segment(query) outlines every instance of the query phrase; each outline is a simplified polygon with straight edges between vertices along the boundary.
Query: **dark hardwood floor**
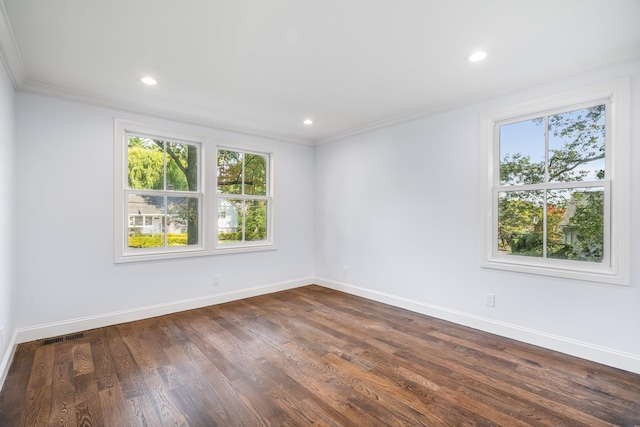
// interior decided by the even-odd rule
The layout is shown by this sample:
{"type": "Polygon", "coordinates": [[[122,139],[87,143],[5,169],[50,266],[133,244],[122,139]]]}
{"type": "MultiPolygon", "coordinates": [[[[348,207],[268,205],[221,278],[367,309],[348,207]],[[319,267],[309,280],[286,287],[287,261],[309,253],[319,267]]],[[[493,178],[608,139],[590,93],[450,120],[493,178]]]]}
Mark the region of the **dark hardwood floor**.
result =
{"type": "Polygon", "coordinates": [[[39,341],[19,345],[0,396],[0,426],[368,426],[640,426],[640,376],[317,286],[310,286],[265,296],[84,332],[82,336],[51,343],[39,341]]]}

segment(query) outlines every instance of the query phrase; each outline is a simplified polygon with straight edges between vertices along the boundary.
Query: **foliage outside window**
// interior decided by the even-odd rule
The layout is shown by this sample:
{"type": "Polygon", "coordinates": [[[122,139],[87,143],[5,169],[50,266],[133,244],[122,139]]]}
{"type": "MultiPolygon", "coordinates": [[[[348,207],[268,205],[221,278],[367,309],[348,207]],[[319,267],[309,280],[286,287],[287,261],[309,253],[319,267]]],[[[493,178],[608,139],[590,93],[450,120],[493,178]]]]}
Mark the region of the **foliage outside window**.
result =
{"type": "Polygon", "coordinates": [[[628,204],[622,196],[628,188],[628,172],[627,157],[621,154],[628,150],[628,140],[624,128],[624,90],[605,89],[606,96],[595,96],[590,101],[583,94],[578,102],[562,102],[562,97],[514,108],[514,112],[496,113],[486,121],[488,145],[488,202],[490,206],[485,235],[485,266],[526,272],[617,283],[623,282],[628,258],[622,249],[628,246],[628,239],[620,233],[628,222],[628,204]]]}
{"type": "Polygon", "coordinates": [[[270,196],[268,174],[269,159],[267,155],[226,149],[220,149],[217,153],[217,198],[218,220],[217,227],[218,245],[223,246],[241,245],[249,242],[265,242],[269,240],[269,228],[270,196]]]}

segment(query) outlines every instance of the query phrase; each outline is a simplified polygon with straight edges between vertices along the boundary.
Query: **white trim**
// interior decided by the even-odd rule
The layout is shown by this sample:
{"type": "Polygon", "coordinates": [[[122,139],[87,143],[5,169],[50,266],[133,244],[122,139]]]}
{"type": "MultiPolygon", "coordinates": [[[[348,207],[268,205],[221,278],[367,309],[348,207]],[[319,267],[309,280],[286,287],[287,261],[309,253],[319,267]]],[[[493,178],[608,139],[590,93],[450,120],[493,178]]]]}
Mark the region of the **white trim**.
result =
{"type": "Polygon", "coordinates": [[[27,83],[27,77],[23,62],[15,40],[14,34],[3,1],[0,1],[0,61],[6,70],[15,90],[17,90],[27,83]]]}
{"type": "Polygon", "coordinates": [[[531,329],[500,321],[414,300],[327,279],[314,278],[317,285],[340,291],[440,319],[519,341],[538,346],[613,367],[640,374],[640,355],[628,353],[605,347],[568,338],[531,329]]]}
{"type": "Polygon", "coordinates": [[[294,280],[221,293],[132,309],[73,319],[41,325],[17,329],[17,343],[21,343],[83,331],[122,323],[135,321],[223,303],[239,300],[286,290],[308,285],[313,283],[313,278],[302,278],[294,280]]]}
{"type": "Polygon", "coordinates": [[[640,374],[640,355],[628,353],[605,347],[539,331],[443,307],[360,287],[345,283],[317,277],[309,277],[294,280],[166,303],[64,321],[24,328],[18,328],[14,333],[0,365],[0,389],[4,383],[12,358],[19,343],[48,338],[111,325],[145,319],[267,294],[314,284],[390,305],[494,334],[582,358],[609,366],[640,374]]]}
{"type": "Polygon", "coordinates": [[[533,77],[519,80],[506,85],[496,86],[472,93],[451,101],[445,101],[432,106],[421,108],[396,115],[377,121],[352,128],[315,140],[314,145],[322,145],[342,140],[346,138],[366,133],[411,121],[420,119],[499,97],[519,91],[536,87],[565,78],[572,78],[587,71],[622,63],[634,61],[640,58],[640,45],[636,44],[630,47],[610,54],[599,59],[580,62],[564,69],[537,75],[533,77]]]}
{"type": "Polygon", "coordinates": [[[17,331],[13,332],[12,337],[0,363],[0,389],[1,391],[3,386],[7,375],[17,348],[17,331]]]}
{"type": "MultiPolygon", "coordinates": [[[[630,253],[631,245],[629,229],[631,224],[630,201],[631,197],[630,162],[631,139],[630,134],[630,77],[615,80],[543,98],[504,107],[485,113],[482,118],[483,155],[480,180],[482,199],[481,216],[483,223],[481,240],[482,250],[481,267],[489,268],[620,285],[630,285],[630,253]],[[546,259],[536,259],[529,257],[501,256],[494,251],[496,228],[494,190],[498,188],[493,180],[498,173],[496,158],[496,125],[500,122],[518,118],[526,118],[537,113],[546,114],[550,111],[588,104],[609,99],[610,107],[607,111],[607,156],[606,161],[607,179],[610,183],[608,202],[610,207],[610,229],[605,230],[605,237],[609,237],[604,247],[609,249],[602,264],[546,259]]],[[[564,187],[580,186],[576,183],[564,187]]]]}
{"type": "Polygon", "coordinates": [[[224,303],[268,294],[309,285],[314,283],[314,279],[310,277],[283,282],[215,294],[199,297],[115,312],[66,320],[59,322],[16,329],[0,364],[0,391],[3,385],[18,344],[72,333],[160,316],[224,303]]]}

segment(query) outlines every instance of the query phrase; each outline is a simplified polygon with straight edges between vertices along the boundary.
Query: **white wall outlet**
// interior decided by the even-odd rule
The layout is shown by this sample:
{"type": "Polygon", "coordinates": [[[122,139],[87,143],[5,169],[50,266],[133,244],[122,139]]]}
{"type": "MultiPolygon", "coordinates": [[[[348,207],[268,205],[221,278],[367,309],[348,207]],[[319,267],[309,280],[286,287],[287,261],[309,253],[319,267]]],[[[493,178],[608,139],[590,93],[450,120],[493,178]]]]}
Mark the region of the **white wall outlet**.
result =
{"type": "Polygon", "coordinates": [[[348,270],[347,266],[343,266],[342,269],[342,275],[346,277],[347,275],[348,277],[348,270]]]}
{"type": "Polygon", "coordinates": [[[495,296],[494,294],[486,293],[485,296],[485,305],[490,307],[494,307],[495,305],[495,296]]]}
{"type": "Polygon", "coordinates": [[[3,337],[4,326],[0,327],[0,348],[2,347],[3,337]]]}
{"type": "Polygon", "coordinates": [[[214,275],[212,278],[212,285],[216,286],[219,285],[220,285],[220,276],[218,275],[214,275]]]}

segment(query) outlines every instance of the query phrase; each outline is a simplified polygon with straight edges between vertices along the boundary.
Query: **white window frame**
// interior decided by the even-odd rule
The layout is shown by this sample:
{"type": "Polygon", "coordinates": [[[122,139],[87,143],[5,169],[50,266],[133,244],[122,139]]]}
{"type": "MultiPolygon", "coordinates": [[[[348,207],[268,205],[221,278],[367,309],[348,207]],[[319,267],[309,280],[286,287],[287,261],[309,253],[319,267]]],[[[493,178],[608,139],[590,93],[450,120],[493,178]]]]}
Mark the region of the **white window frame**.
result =
{"type": "MultiPolygon", "coordinates": [[[[268,247],[273,245],[273,224],[272,217],[273,207],[272,166],[272,156],[270,153],[249,148],[243,148],[236,146],[218,145],[216,148],[216,188],[217,190],[217,154],[219,150],[224,150],[237,152],[245,154],[252,154],[266,157],[266,171],[267,187],[265,196],[238,194],[218,194],[216,190],[215,199],[216,212],[215,231],[215,246],[217,250],[231,251],[244,250],[245,248],[268,247]],[[219,198],[228,198],[244,200],[263,200],[267,201],[266,227],[267,239],[259,241],[249,241],[245,240],[238,242],[228,242],[220,243],[218,240],[218,212],[217,207],[219,198]]],[[[243,182],[244,180],[244,171],[243,173],[243,182]]]]}
{"type": "MultiPolygon", "coordinates": [[[[147,124],[115,118],[114,123],[114,263],[121,263],[160,260],[231,253],[259,251],[276,249],[274,220],[275,202],[273,195],[273,174],[274,152],[259,145],[233,141],[223,141],[211,136],[195,135],[147,124]],[[198,229],[199,237],[197,245],[179,246],[170,246],[162,248],[128,248],[128,238],[129,220],[127,196],[128,192],[144,193],[144,190],[129,190],[127,173],[128,145],[128,138],[130,134],[152,137],[168,141],[183,142],[199,146],[198,189],[200,200],[198,208],[200,223],[198,229]],[[219,148],[266,155],[268,159],[269,209],[267,214],[268,240],[230,245],[219,245],[217,231],[217,152],[219,148]]],[[[172,192],[171,195],[194,195],[188,192],[172,192]]]]}
{"type": "MultiPolygon", "coordinates": [[[[483,143],[485,152],[481,177],[483,199],[481,219],[483,219],[482,254],[482,266],[488,268],[605,283],[628,285],[630,280],[630,198],[630,79],[622,78],[611,82],[503,108],[486,113],[483,118],[483,143]],[[607,103],[606,131],[605,178],[601,183],[605,188],[605,244],[603,261],[599,263],[572,260],[550,259],[503,254],[497,251],[497,229],[499,173],[499,154],[498,125],[510,122],[515,122],[554,113],[554,111],[567,111],[607,103]]],[[[585,187],[579,183],[561,183],[562,188],[585,187]]]]}

